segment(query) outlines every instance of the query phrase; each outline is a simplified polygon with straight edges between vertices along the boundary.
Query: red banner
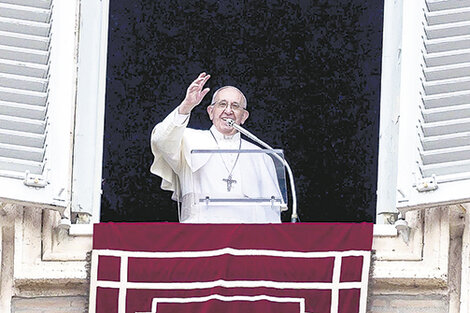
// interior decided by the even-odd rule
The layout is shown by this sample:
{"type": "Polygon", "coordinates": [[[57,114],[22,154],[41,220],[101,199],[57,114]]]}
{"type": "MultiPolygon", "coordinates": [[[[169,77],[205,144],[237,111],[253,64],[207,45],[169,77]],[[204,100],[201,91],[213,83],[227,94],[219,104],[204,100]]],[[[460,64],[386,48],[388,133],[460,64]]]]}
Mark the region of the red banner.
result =
{"type": "Polygon", "coordinates": [[[187,224],[165,223],[104,223],[95,225],[94,232],[90,297],[90,313],[115,313],[171,313],[175,312],[210,313],[260,312],[299,313],[341,313],[366,312],[367,289],[372,241],[372,224],[309,223],[289,224],[187,224]]]}

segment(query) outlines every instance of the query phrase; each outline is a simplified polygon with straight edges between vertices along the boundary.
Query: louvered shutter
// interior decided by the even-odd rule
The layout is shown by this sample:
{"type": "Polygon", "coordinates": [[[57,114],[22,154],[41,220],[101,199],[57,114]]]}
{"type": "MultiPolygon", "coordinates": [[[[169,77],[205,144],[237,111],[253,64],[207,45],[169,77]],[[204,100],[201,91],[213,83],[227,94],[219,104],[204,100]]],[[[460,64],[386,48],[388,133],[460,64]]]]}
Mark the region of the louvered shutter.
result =
{"type": "Polygon", "coordinates": [[[404,22],[403,41],[402,89],[400,99],[400,125],[397,197],[398,207],[404,210],[421,207],[470,201],[470,0],[422,0],[415,8],[415,13],[411,14],[404,9],[404,19],[414,19],[408,23],[404,22]]]}
{"type": "Polygon", "coordinates": [[[0,0],[0,198],[60,206],[66,206],[66,197],[68,190],[66,177],[70,174],[68,168],[70,152],[71,115],[73,102],[73,75],[74,55],[73,51],[74,37],[74,28],[67,24],[74,24],[74,13],[68,14],[63,4],[59,6],[60,1],[56,4],[56,8],[52,9],[52,0],[0,0]],[[64,40],[68,35],[72,38],[64,40]],[[56,83],[50,83],[54,78],[56,83]]]}

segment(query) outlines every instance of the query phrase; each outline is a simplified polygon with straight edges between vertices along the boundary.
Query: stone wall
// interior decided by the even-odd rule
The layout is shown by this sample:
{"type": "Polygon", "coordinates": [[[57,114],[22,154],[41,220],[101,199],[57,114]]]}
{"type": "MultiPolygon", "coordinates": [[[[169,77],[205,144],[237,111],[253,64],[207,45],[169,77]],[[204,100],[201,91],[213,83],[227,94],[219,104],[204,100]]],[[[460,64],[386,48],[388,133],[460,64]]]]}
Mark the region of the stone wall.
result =
{"type": "MultiPolygon", "coordinates": [[[[369,313],[417,313],[421,312],[432,313],[449,313],[449,300],[446,295],[432,294],[428,295],[424,294],[409,295],[397,293],[393,294],[381,295],[373,295],[370,297],[369,308],[369,313]]],[[[418,287],[416,291],[420,290],[418,287]]]]}
{"type": "Polygon", "coordinates": [[[61,219],[58,212],[51,210],[14,204],[0,203],[0,312],[85,312],[88,295],[89,282],[87,278],[87,254],[91,249],[91,226],[88,232],[79,231],[81,226],[66,229],[58,227],[61,219]]]}
{"type": "MultiPolygon", "coordinates": [[[[457,206],[429,209],[407,213],[406,219],[410,227],[409,237],[399,234],[393,226],[378,226],[374,228],[373,257],[369,293],[369,313],[409,313],[413,312],[442,313],[467,313],[469,277],[470,228],[465,207],[457,206]]],[[[55,312],[87,312],[89,280],[87,278],[87,254],[91,249],[91,228],[83,232],[77,224],[68,230],[58,226],[60,222],[60,215],[54,211],[16,205],[4,205],[0,204],[0,261],[1,265],[0,278],[0,312],[24,313],[55,312]]]]}
{"type": "Polygon", "coordinates": [[[87,303],[88,299],[84,296],[68,296],[64,297],[35,297],[31,298],[13,297],[11,304],[11,312],[14,313],[83,313],[87,312],[87,303]]]}

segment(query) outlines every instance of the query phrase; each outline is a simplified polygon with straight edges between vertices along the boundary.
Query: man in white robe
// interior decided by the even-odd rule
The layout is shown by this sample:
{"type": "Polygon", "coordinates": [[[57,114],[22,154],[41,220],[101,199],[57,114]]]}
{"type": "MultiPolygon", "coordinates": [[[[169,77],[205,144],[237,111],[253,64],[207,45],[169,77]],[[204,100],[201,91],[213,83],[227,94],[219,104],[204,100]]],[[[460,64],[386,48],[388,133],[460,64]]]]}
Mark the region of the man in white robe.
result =
{"type": "Polygon", "coordinates": [[[185,98],[179,106],[154,128],[151,138],[151,147],[155,158],[150,171],[162,178],[161,189],[173,191],[172,199],[182,202],[180,216],[180,221],[188,223],[280,223],[280,206],[255,205],[250,201],[268,197],[282,200],[276,173],[272,159],[261,153],[227,153],[223,154],[211,153],[197,153],[197,150],[229,150],[258,149],[260,148],[242,139],[239,132],[227,124],[226,119],[231,119],[239,125],[243,124],[249,116],[246,106],[246,98],[240,90],[231,86],[222,87],[215,92],[211,104],[206,109],[213,124],[210,130],[196,130],[187,127],[191,110],[198,105],[209,91],[209,88],[202,89],[210,76],[202,72],[194,82],[188,87],[185,98]],[[223,205],[207,204],[213,199],[247,199],[247,205],[227,202],[223,205]],[[199,202],[206,197],[210,198],[208,203],[199,202]]]}

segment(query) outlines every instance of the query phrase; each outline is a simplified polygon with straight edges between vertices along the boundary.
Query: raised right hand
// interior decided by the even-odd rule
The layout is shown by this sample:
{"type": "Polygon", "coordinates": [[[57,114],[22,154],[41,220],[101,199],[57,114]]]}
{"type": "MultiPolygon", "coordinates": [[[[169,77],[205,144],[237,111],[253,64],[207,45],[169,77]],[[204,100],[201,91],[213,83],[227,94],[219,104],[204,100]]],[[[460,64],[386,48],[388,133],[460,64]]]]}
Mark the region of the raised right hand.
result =
{"type": "Polygon", "coordinates": [[[205,95],[209,92],[210,88],[202,89],[210,77],[210,75],[203,72],[191,83],[187,89],[185,98],[178,108],[178,112],[181,114],[189,114],[195,106],[196,107],[201,102],[205,95]]]}

